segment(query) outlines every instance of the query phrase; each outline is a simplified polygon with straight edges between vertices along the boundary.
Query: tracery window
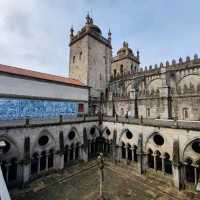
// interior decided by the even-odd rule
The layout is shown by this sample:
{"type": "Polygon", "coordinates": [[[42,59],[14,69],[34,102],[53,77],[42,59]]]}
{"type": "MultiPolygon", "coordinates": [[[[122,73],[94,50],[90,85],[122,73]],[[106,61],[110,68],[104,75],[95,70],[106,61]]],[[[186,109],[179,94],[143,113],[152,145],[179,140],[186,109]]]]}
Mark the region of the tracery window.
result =
{"type": "Polygon", "coordinates": [[[73,63],[75,63],[75,56],[73,56],[73,63]]]}
{"type": "Polygon", "coordinates": [[[117,72],[115,68],[114,71],[114,77],[116,77],[117,72]]]}
{"type": "Polygon", "coordinates": [[[148,108],[147,107],[146,112],[147,117],[150,117],[150,108],[148,108]]]}
{"type": "Polygon", "coordinates": [[[188,108],[183,108],[183,120],[185,120],[189,118],[188,108]]]}
{"type": "Polygon", "coordinates": [[[79,60],[83,59],[82,58],[82,50],[79,54],[79,60]]]}
{"type": "Polygon", "coordinates": [[[123,74],[123,65],[120,65],[120,73],[123,74]]]}

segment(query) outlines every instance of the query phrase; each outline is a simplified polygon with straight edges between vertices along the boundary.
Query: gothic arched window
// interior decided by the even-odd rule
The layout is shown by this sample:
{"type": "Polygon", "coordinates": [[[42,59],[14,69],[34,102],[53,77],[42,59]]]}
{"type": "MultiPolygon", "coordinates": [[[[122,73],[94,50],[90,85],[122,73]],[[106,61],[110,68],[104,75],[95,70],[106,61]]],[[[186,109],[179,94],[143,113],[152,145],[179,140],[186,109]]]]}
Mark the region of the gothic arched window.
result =
{"type": "Polygon", "coordinates": [[[82,58],[82,50],[79,54],[79,60],[83,59],[82,58]]]}
{"type": "Polygon", "coordinates": [[[73,63],[75,63],[75,56],[73,56],[73,63]]]}
{"type": "Polygon", "coordinates": [[[123,65],[120,65],[120,73],[123,74],[123,65]]]}
{"type": "Polygon", "coordinates": [[[183,120],[187,120],[189,117],[188,108],[183,108],[183,120]]]}

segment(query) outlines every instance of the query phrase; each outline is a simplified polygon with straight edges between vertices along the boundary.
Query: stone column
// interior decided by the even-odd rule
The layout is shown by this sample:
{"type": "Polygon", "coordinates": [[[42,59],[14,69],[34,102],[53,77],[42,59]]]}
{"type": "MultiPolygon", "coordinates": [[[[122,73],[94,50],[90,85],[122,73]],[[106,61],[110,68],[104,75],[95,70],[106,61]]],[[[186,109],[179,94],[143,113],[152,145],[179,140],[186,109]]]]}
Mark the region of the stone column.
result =
{"type": "Polygon", "coordinates": [[[111,156],[113,152],[112,143],[113,145],[112,141],[109,141],[110,151],[111,156]]]}
{"type": "Polygon", "coordinates": [[[31,164],[30,160],[28,161],[23,160],[19,161],[16,160],[15,162],[16,166],[16,181],[18,186],[24,187],[26,183],[30,182],[29,181],[29,179],[31,175],[31,164]]]}
{"type": "Polygon", "coordinates": [[[119,161],[123,160],[122,159],[122,145],[119,145],[119,161]]]}
{"type": "Polygon", "coordinates": [[[146,170],[147,164],[147,158],[146,154],[142,151],[138,149],[137,152],[137,162],[138,170],[139,174],[143,174],[146,170]]]}
{"type": "Polygon", "coordinates": [[[154,158],[154,170],[157,171],[157,154],[153,154],[154,158]]]}
{"type": "Polygon", "coordinates": [[[46,155],[46,159],[45,170],[48,171],[48,159],[49,153],[46,152],[45,157],[46,155]]]}
{"type": "Polygon", "coordinates": [[[94,141],[92,145],[93,145],[94,152],[92,153],[94,153],[93,156],[96,155],[96,151],[97,149],[96,148],[97,144],[96,146],[94,141]]]}
{"type": "Polygon", "coordinates": [[[68,153],[67,158],[67,166],[70,162],[70,154],[71,148],[68,148],[68,152],[66,153],[68,153]]]}
{"type": "Polygon", "coordinates": [[[147,152],[143,152],[142,157],[142,174],[146,172],[148,168],[148,153],[147,152]]]}
{"type": "Polygon", "coordinates": [[[82,152],[81,156],[82,154],[82,158],[81,159],[85,161],[83,162],[88,162],[89,155],[91,154],[91,143],[88,143],[88,147],[84,146],[84,144],[79,147],[80,153],[82,152]]]}
{"type": "Polygon", "coordinates": [[[132,152],[132,161],[133,163],[135,158],[134,157],[134,153],[135,147],[134,146],[131,148],[132,152]]]}
{"type": "Polygon", "coordinates": [[[125,154],[126,164],[128,164],[128,145],[126,145],[125,147],[126,151],[125,149],[126,155],[125,154]]]}
{"type": "Polygon", "coordinates": [[[81,156],[82,150],[82,145],[79,145],[78,148],[78,160],[80,160],[82,159],[80,158],[84,156],[81,156]]]}
{"type": "Polygon", "coordinates": [[[197,170],[198,166],[196,165],[194,165],[194,169],[195,181],[195,185],[197,185],[198,181],[198,175],[197,170]]]}
{"type": "Polygon", "coordinates": [[[110,151],[110,142],[108,140],[107,147],[107,152],[109,155],[110,151]]]}
{"type": "Polygon", "coordinates": [[[38,156],[38,163],[37,174],[41,173],[40,172],[40,160],[41,156],[39,154],[38,156]]]}
{"type": "Polygon", "coordinates": [[[163,156],[165,155],[161,156],[162,162],[162,171],[165,175],[165,156],[163,156]]]}
{"type": "Polygon", "coordinates": [[[5,178],[7,184],[9,181],[9,169],[11,165],[10,163],[6,163],[5,165],[6,171],[6,177],[5,178]]]}
{"type": "Polygon", "coordinates": [[[73,153],[73,160],[75,160],[75,158],[76,146],[74,144],[73,153]]]}
{"type": "Polygon", "coordinates": [[[180,163],[173,163],[173,176],[174,184],[178,189],[179,190],[182,188],[184,188],[185,176],[185,169],[184,169],[185,167],[183,166],[181,167],[180,163]]]}
{"type": "Polygon", "coordinates": [[[180,191],[181,187],[184,187],[184,178],[183,173],[182,173],[184,168],[182,167],[181,166],[180,160],[179,149],[179,143],[176,139],[173,143],[173,156],[172,160],[173,166],[172,164],[173,168],[173,178],[175,187],[177,187],[180,191]]]}
{"type": "Polygon", "coordinates": [[[64,152],[63,152],[57,151],[59,152],[52,152],[53,154],[53,168],[57,169],[61,169],[60,170],[64,168],[64,152]]]}
{"type": "Polygon", "coordinates": [[[119,149],[120,150],[118,145],[116,145],[116,160],[118,163],[120,159],[119,155],[120,157],[119,153],[119,149]]]}
{"type": "Polygon", "coordinates": [[[115,163],[116,163],[117,157],[116,159],[117,155],[116,144],[113,143],[112,146],[112,162],[115,163]]]}
{"type": "Polygon", "coordinates": [[[18,186],[22,186],[22,187],[27,183],[29,182],[29,179],[31,175],[31,161],[29,160],[24,160],[18,161],[19,160],[15,161],[17,165],[16,168],[17,166],[17,172],[16,179],[18,186]]]}
{"type": "Polygon", "coordinates": [[[91,141],[89,139],[88,144],[88,157],[92,156],[91,155],[91,141]]]}
{"type": "Polygon", "coordinates": [[[109,153],[109,141],[107,141],[106,148],[106,153],[109,153]]]}

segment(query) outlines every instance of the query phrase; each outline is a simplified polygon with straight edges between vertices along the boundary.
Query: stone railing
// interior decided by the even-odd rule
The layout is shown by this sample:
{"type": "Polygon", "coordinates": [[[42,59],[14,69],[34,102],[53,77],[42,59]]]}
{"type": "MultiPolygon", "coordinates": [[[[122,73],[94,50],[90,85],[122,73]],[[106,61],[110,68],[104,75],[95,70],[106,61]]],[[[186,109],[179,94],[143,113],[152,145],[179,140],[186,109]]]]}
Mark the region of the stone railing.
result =
{"type": "Polygon", "coordinates": [[[0,129],[10,128],[25,127],[34,127],[39,126],[56,125],[60,125],[78,123],[89,122],[94,121],[98,121],[98,116],[94,115],[91,116],[87,115],[84,115],[80,116],[72,116],[68,117],[64,116],[54,117],[56,118],[40,119],[27,119],[14,120],[8,121],[0,121],[0,129]]]}
{"type": "Polygon", "coordinates": [[[196,130],[200,130],[200,121],[190,121],[176,120],[178,121],[173,120],[155,119],[146,119],[148,118],[139,119],[128,117],[130,118],[120,117],[115,118],[111,116],[104,116],[103,119],[103,121],[113,122],[120,123],[124,123],[140,125],[148,126],[163,127],[174,128],[181,129],[196,130]]]}

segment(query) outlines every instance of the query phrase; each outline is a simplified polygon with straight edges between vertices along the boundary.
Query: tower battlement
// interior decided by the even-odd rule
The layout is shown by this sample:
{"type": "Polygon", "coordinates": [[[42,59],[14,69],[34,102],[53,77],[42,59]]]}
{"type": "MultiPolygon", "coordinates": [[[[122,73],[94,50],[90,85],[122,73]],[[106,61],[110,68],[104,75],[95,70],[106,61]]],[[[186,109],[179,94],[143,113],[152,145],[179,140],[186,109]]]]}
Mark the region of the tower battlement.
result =
{"type": "Polygon", "coordinates": [[[96,25],[93,23],[93,19],[88,15],[86,17],[86,22],[84,27],[79,31],[75,34],[74,35],[74,30],[72,27],[70,30],[70,41],[69,46],[73,45],[73,44],[87,35],[89,35],[100,42],[101,42],[107,46],[111,48],[112,48],[111,43],[111,33],[109,30],[108,34],[108,38],[106,38],[102,36],[102,32],[100,28],[96,25]]]}
{"type": "Polygon", "coordinates": [[[175,59],[172,59],[171,63],[168,61],[164,62],[166,63],[162,62],[158,65],[159,64],[151,65],[147,66],[138,68],[138,71],[132,71],[130,70],[121,74],[120,73],[116,74],[116,76],[111,75],[111,80],[121,79],[123,77],[127,77],[149,75],[157,74],[161,73],[162,68],[165,71],[175,71],[188,69],[192,69],[200,65],[200,59],[196,53],[193,58],[192,60],[188,55],[184,61],[182,57],[180,57],[177,62],[175,59]]]}

